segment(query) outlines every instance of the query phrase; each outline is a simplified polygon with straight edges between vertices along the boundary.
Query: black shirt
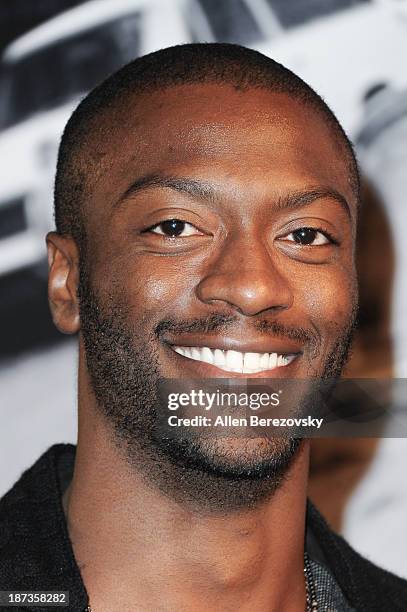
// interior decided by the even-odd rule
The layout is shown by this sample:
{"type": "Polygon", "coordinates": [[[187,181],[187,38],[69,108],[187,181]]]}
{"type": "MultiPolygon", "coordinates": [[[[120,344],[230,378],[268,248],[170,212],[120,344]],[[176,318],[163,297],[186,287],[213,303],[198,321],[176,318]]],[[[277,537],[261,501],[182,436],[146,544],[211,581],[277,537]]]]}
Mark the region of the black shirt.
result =
{"type": "MultiPolygon", "coordinates": [[[[29,610],[36,612],[53,609],[83,612],[89,604],[88,597],[71,545],[62,504],[62,495],[72,476],[76,450],[75,446],[60,444],[52,447],[38,459],[32,467],[26,471],[14,486],[0,501],[0,591],[69,591],[69,606],[61,608],[47,608],[36,606],[7,608],[11,610],[29,610]]],[[[325,521],[310,502],[307,511],[307,550],[311,559],[312,572],[317,589],[320,612],[347,612],[353,610],[359,612],[407,612],[407,582],[377,567],[357,554],[343,539],[330,530],[325,521]]]]}

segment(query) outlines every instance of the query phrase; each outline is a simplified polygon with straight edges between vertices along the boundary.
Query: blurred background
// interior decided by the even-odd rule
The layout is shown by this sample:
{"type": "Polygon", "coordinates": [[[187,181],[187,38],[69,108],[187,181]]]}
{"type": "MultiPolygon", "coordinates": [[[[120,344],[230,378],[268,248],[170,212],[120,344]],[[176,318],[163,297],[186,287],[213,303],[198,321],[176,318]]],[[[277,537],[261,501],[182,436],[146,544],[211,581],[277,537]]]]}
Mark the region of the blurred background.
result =
{"type": "MultiPolygon", "coordinates": [[[[407,359],[403,350],[407,335],[407,204],[406,200],[407,122],[407,0],[91,0],[0,0],[0,493],[0,497],[47,447],[56,442],[76,442],[76,340],[60,335],[52,325],[47,306],[45,233],[52,228],[52,189],[59,139],[68,117],[83,96],[101,80],[134,57],[177,43],[204,41],[236,42],[256,49],[285,64],[317,90],[335,112],[356,148],[364,178],[363,197],[357,255],[361,300],[360,323],[346,377],[407,377],[407,359]]],[[[344,534],[354,547],[379,565],[407,578],[407,478],[407,439],[384,436],[380,439],[332,440],[313,441],[310,494],[332,525],[344,534]]]]}

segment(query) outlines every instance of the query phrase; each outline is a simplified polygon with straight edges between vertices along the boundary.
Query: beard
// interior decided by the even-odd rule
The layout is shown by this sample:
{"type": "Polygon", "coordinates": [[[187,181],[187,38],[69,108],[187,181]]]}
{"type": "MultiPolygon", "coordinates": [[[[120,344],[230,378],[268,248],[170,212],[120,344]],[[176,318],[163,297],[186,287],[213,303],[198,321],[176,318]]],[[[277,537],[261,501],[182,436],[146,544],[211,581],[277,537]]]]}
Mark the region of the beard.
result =
{"type": "MultiPolygon", "coordinates": [[[[224,330],[236,317],[215,313],[204,319],[189,321],[164,320],[148,333],[142,329],[143,319],[135,327],[125,300],[118,295],[109,295],[101,299],[92,288],[90,276],[85,266],[81,266],[79,291],[81,330],[85,351],[87,368],[98,409],[113,433],[113,442],[129,464],[151,485],[158,487],[163,493],[202,512],[235,510],[252,507],[269,498],[282,484],[301,447],[301,439],[295,437],[234,439],[187,435],[170,437],[160,434],[159,421],[159,384],[164,381],[160,368],[158,345],[162,333],[169,330],[179,332],[224,330]]],[[[339,377],[348,354],[355,317],[353,312],[347,326],[340,331],[337,341],[324,362],[321,378],[339,377]]],[[[288,328],[278,324],[262,321],[257,326],[261,331],[309,341],[316,348],[316,338],[308,330],[288,328]]]]}

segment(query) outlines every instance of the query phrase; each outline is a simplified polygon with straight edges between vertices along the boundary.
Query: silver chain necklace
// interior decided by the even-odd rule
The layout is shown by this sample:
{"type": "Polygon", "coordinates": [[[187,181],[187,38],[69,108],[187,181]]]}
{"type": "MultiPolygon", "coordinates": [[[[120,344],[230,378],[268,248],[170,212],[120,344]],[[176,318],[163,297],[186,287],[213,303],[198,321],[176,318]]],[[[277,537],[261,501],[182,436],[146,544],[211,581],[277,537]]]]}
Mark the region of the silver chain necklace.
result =
{"type": "MultiPolygon", "coordinates": [[[[315,584],[313,578],[309,557],[307,552],[304,552],[304,569],[306,592],[306,612],[318,612],[318,604],[316,596],[315,584]]],[[[92,607],[89,605],[85,608],[84,612],[92,612],[92,607]]]]}
{"type": "Polygon", "coordinates": [[[306,612],[318,612],[318,603],[316,595],[316,590],[311,567],[310,560],[307,552],[305,550],[304,555],[304,572],[305,576],[306,596],[306,612]]]}

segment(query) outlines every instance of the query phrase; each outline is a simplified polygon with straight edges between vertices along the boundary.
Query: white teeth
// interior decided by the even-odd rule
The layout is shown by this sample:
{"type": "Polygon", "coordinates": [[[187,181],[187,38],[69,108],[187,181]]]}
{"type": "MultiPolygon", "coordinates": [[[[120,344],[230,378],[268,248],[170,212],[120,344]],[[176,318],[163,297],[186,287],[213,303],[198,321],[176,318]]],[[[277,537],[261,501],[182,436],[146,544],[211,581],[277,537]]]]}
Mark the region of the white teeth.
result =
{"type": "Polygon", "coordinates": [[[204,347],[200,349],[200,358],[199,360],[213,365],[214,359],[213,351],[210,348],[206,347],[204,347]]]}
{"type": "Polygon", "coordinates": [[[283,367],[289,364],[295,359],[296,355],[279,355],[276,353],[258,353],[248,352],[244,353],[233,350],[224,351],[220,349],[211,349],[208,347],[175,347],[174,345],[173,350],[182,356],[214,365],[220,369],[229,372],[234,372],[242,374],[252,374],[260,372],[272,370],[278,367],[283,367]]]}
{"type": "Polygon", "coordinates": [[[200,351],[201,350],[195,347],[192,347],[191,350],[191,358],[196,360],[200,360],[200,355],[201,355],[200,351]]]}
{"type": "Polygon", "coordinates": [[[251,353],[249,352],[244,354],[244,369],[255,370],[260,368],[260,354],[256,353],[251,353]]]}
{"type": "Polygon", "coordinates": [[[227,370],[230,369],[233,371],[242,372],[243,368],[243,354],[240,352],[232,350],[228,350],[226,353],[226,362],[227,370]]]}
{"type": "Polygon", "coordinates": [[[214,362],[213,360],[214,365],[221,367],[226,365],[226,359],[223,351],[219,349],[215,349],[214,352],[214,362]]]}

